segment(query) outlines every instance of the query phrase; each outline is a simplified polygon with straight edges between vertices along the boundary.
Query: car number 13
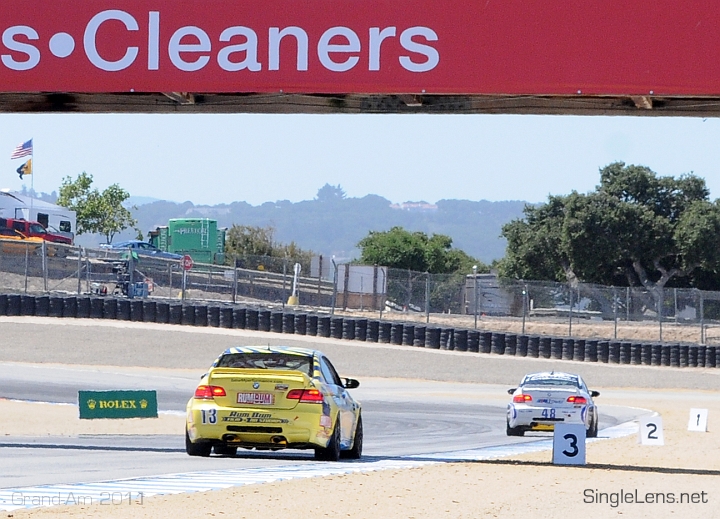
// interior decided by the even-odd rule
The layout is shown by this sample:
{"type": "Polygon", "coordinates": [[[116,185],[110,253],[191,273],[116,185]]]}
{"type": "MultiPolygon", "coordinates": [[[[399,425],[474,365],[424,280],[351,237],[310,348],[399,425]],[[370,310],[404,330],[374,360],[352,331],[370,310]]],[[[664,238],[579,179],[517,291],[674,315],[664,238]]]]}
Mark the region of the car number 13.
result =
{"type": "Polygon", "coordinates": [[[205,410],[204,408],[201,412],[201,419],[203,424],[217,424],[217,409],[211,409],[205,410]]]}
{"type": "Polygon", "coordinates": [[[543,418],[548,419],[554,419],[556,415],[556,410],[553,408],[549,409],[545,408],[546,409],[543,409],[541,414],[543,418]]]}

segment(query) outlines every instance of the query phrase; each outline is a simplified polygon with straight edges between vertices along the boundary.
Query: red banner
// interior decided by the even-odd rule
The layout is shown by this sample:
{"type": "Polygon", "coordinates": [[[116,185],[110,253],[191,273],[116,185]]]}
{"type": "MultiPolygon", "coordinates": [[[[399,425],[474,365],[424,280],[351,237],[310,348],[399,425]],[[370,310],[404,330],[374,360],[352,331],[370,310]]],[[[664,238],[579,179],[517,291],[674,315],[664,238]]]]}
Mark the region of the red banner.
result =
{"type": "Polygon", "coordinates": [[[641,95],[674,96],[720,95],[720,4],[714,1],[626,0],[314,0],[64,0],[3,0],[0,4],[0,91],[109,92],[208,92],[403,93],[518,95],[641,95]]]}

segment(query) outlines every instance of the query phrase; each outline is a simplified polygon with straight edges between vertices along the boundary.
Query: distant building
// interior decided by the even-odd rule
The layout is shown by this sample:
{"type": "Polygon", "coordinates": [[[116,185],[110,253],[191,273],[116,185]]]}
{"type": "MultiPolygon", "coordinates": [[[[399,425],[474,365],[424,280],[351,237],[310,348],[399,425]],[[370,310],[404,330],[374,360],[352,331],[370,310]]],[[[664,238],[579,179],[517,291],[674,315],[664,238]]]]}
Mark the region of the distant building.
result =
{"type": "Polygon", "coordinates": [[[390,207],[392,209],[399,210],[403,210],[411,212],[432,212],[437,211],[438,207],[436,204],[432,204],[422,201],[418,202],[405,202],[401,204],[391,204],[390,207]]]}

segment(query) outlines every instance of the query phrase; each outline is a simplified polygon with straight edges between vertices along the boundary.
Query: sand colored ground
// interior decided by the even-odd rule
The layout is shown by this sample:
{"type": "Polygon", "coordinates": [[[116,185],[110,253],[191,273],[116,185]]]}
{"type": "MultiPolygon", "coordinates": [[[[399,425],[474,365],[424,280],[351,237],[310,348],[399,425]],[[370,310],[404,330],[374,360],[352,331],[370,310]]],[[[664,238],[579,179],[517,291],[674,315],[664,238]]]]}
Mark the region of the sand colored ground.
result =
{"type": "MultiPolygon", "coordinates": [[[[397,518],[417,519],[498,517],[515,519],[528,517],[641,518],[720,518],[720,397],[709,392],[637,390],[643,401],[632,392],[621,399],[610,396],[603,402],[612,405],[630,405],[653,409],[663,416],[666,445],[661,447],[639,446],[636,436],[600,441],[588,445],[587,465],[583,467],[552,466],[550,451],[483,462],[441,463],[403,471],[387,471],[282,482],[234,488],[220,491],[145,498],[142,504],[76,506],[8,512],[7,517],[134,519],[206,518],[210,517],[282,519],[289,518],[347,517],[356,519],[397,518]],[[686,431],[691,406],[709,408],[709,432],[703,433],[686,431]],[[618,503],[620,492],[636,494],[646,503],[618,503]],[[674,499],[691,499],[696,503],[669,503],[671,492],[674,499]],[[648,503],[648,492],[656,500],[665,499],[664,503],[648,503]]],[[[79,431],[76,417],[71,417],[66,409],[56,409],[53,416],[63,420],[66,432],[79,431]]],[[[12,406],[40,405],[1,402],[0,411],[12,410],[12,406]]]]}

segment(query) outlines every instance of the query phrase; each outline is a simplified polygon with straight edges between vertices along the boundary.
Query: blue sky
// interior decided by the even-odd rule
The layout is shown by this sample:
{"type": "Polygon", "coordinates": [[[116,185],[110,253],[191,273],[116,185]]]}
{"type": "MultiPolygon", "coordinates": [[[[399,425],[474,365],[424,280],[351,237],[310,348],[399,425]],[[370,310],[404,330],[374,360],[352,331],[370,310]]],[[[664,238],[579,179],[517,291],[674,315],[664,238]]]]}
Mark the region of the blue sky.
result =
{"type": "Polygon", "coordinates": [[[691,171],[706,179],[712,198],[720,197],[720,119],[691,118],[543,116],[424,115],[62,115],[0,114],[0,188],[21,189],[23,182],[14,171],[23,161],[8,158],[17,144],[33,137],[35,150],[35,190],[49,192],[58,188],[64,176],[76,177],[82,170],[92,174],[99,189],[116,182],[135,196],[148,196],[181,202],[189,200],[197,204],[215,204],[243,200],[255,205],[268,201],[312,199],[323,184],[340,184],[350,197],[378,194],[394,202],[425,200],[432,203],[442,198],[543,201],[548,195],[591,191],[598,182],[598,169],[613,161],[646,165],[661,175],[678,175],[691,171]]]}

